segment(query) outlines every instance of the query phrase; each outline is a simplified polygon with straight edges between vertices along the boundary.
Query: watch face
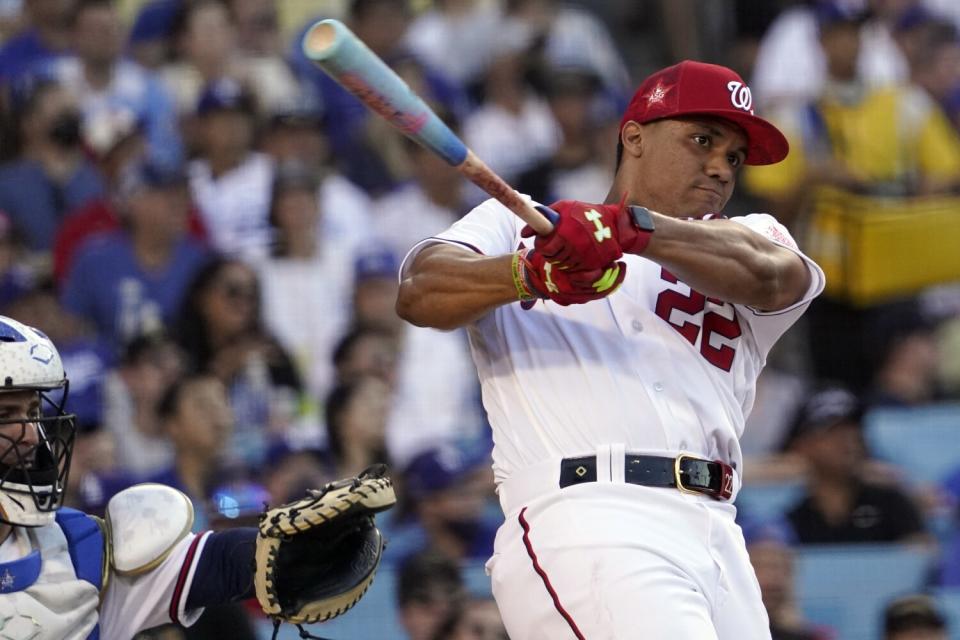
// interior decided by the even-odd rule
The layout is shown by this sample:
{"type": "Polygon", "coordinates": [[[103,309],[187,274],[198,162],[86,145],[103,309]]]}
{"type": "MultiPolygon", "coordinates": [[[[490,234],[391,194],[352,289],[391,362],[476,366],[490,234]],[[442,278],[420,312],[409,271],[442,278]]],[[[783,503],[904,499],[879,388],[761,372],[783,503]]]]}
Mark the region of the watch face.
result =
{"type": "Polygon", "coordinates": [[[645,207],[634,205],[628,206],[628,208],[635,225],[640,229],[647,232],[654,232],[654,226],[652,218],[648,209],[645,207]]]}

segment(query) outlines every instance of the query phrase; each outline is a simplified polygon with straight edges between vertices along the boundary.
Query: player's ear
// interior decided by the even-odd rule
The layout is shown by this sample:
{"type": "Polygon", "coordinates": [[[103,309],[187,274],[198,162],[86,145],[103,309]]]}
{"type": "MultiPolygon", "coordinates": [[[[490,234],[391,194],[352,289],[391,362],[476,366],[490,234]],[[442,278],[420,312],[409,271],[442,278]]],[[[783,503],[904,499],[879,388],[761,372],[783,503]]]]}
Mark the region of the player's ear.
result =
{"type": "Polygon", "coordinates": [[[634,121],[628,121],[621,130],[621,140],[624,155],[628,155],[638,157],[642,155],[643,151],[644,126],[634,121]]]}

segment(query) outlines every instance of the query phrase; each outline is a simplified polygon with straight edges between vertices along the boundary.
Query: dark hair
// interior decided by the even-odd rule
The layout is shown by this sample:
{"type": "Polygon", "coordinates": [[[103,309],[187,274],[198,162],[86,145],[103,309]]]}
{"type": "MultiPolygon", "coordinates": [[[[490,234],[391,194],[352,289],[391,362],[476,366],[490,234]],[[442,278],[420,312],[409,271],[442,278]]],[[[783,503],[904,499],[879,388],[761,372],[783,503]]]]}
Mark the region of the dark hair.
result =
{"type": "Polygon", "coordinates": [[[153,349],[160,348],[172,343],[169,335],[162,331],[153,331],[155,332],[142,333],[135,336],[123,345],[120,361],[122,365],[131,365],[136,363],[153,349]]]}
{"type": "Polygon", "coordinates": [[[370,11],[377,5],[386,4],[394,5],[405,12],[409,12],[409,5],[408,0],[351,0],[348,13],[350,19],[355,21],[365,18],[370,11]]]}
{"type": "Polygon", "coordinates": [[[436,550],[428,549],[407,557],[399,567],[397,575],[396,597],[398,607],[402,608],[412,602],[421,602],[428,599],[434,590],[450,595],[453,602],[460,603],[464,598],[465,586],[459,566],[454,560],[436,550]]]}
{"type": "MultiPolygon", "coordinates": [[[[344,453],[343,420],[344,416],[356,394],[370,381],[380,379],[370,375],[362,375],[352,380],[338,383],[327,395],[324,406],[328,447],[335,459],[340,459],[344,453]]],[[[387,463],[388,455],[385,445],[376,450],[371,452],[373,458],[380,462],[387,463]]]]}
{"type": "Polygon", "coordinates": [[[233,15],[227,2],[223,0],[192,0],[188,2],[182,2],[172,25],[171,32],[171,36],[175,42],[185,35],[188,29],[193,15],[208,6],[215,5],[222,7],[226,12],[229,21],[233,23],[233,15]]]}
{"type": "Polygon", "coordinates": [[[277,203],[283,195],[292,191],[302,191],[309,192],[315,195],[320,187],[320,175],[297,161],[293,163],[285,163],[277,167],[271,187],[271,192],[268,221],[275,232],[276,241],[271,250],[273,256],[278,257],[286,256],[288,251],[285,241],[279,231],[279,226],[276,214],[277,203]]]}
{"type": "Polygon", "coordinates": [[[615,172],[619,170],[621,164],[624,148],[620,135],[623,132],[618,132],[618,136],[616,150],[615,168],[615,172]]]}
{"type": "MultiPolygon", "coordinates": [[[[238,265],[251,269],[248,265],[241,260],[220,255],[215,255],[206,262],[195,275],[188,287],[181,304],[175,325],[174,337],[187,356],[190,369],[196,371],[206,370],[208,363],[214,354],[206,318],[202,314],[202,300],[222,271],[229,266],[238,265]]],[[[259,295],[254,316],[254,324],[250,329],[255,333],[263,333],[259,295]]]]}
{"type": "Polygon", "coordinates": [[[385,330],[374,327],[362,326],[354,326],[341,338],[334,349],[332,358],[334,366],[338,368],[347,360],[355,347],[364,338],[372,336],[390,339],[394,339],[394,335],[385,330]]]}
{"type": "Polygon", "coordinates": [[[85,12],[89,10],[103,9],[110,10],[115,9],[115,3],[111,0],[77,0],[69,16],[68,23],[71,27],[75,27],[81,16],[85,12]]]}
{"type": "Polygon", "coordinates": [[[909,631],[928,630],[946,630],[946,621],[931,597],[924,595],[918,594],[900,597],[888,603],[884,613],[884,630],[886,634],[901,633],[909,631]]]}
{"type": "Polygon", "coordinates": [[[194,373],[179,377],[170,384],[164,392],[156,408],[157,417],[163,422],[167,421],[177,413],[181,398],[188,387],[197,382],[207,380],[213,379],[211,375],[203,373],[194,373]]]}
{"type": "Polygon", "coordinates": [[[22,153],[24,144],[23,125],[27,118],[36,111],[42,99],[49,93],[61,89],[61,85],[51,77],[44,75],[25,75],[15,79],[8,84],[4,97],[7,107],[4,114],[2,131],[0,131],[4,144],[0,146],[4,150],[0,155],[0,161],[10,160],[22,153]]]}

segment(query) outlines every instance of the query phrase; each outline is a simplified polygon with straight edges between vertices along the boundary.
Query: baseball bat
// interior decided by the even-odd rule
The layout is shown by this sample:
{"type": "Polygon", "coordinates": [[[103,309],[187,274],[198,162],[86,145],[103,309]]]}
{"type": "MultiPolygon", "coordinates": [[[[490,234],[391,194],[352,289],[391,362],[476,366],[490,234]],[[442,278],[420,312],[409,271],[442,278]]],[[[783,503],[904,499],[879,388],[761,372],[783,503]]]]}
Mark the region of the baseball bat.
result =
{"type": "Polygon", "coordinates": [[[456,168],[468,179],[503,204],[542,236],[553,230],[553,223],[534,208],[469,149],[409,87],[406,83],[341,22],[332,18],[316,22],[306,33],[302,43],[303,52],[308,58],[369,108],[383,117],[406,136],[432,151],[456,168]]]}

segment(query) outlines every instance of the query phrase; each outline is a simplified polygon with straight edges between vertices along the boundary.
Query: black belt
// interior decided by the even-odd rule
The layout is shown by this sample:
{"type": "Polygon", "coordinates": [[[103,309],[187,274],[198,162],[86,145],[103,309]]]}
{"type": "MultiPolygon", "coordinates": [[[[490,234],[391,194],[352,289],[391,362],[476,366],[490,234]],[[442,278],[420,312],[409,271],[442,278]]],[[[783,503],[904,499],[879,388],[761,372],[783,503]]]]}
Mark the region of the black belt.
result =
{"type": "MultiPolygon", "coordinates": [[[[627,454],[625,458],[624,473],[624,481],[633,484],[654,487],[675,487],[682,491],[707,495],[718,500],[727,500],[732,496],[733,484],[733,470],[731,466],[719,461],[711,461],[680,454],[677,458],[627,454]]],[[[587,457],[567,458],[562,460],[559,484],[560,488],[597,481],[596,455],[587,457]]]]}

